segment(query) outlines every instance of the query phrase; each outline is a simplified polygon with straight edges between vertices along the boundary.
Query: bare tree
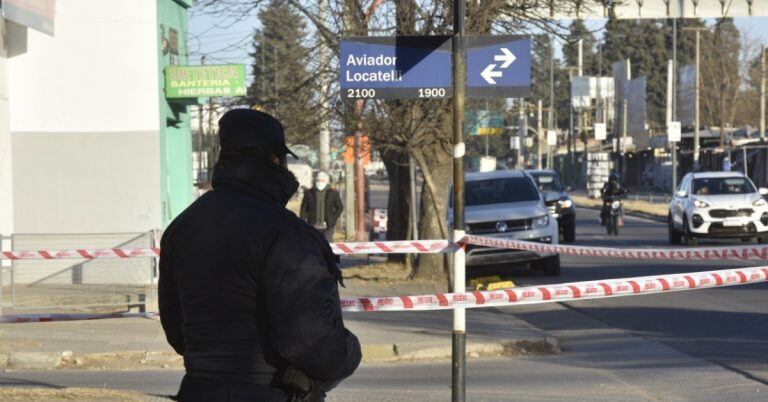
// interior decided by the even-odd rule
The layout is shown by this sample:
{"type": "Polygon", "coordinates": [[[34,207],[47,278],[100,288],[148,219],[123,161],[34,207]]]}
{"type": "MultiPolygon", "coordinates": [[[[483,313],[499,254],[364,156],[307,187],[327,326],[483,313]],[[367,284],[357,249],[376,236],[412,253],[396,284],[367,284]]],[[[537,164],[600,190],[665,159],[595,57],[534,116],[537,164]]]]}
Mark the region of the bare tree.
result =
{"type": "MultiPolygon", "coordinates": [[[[419,232],[423,238],[448,238],[450,229],[446,224],[446,209],[451,178],[452,146],[451,142],[452,122],[451,102],[447,100],[394,100],[390,101],[369,101],[361,113],[354,113],[355,108],[348,102],[335,102],[338,121],[348,128],[356,128],[359,122],[370,137],[375,148],[380,150],[390,175],[390,209],[396,213],[391,217],[390,236],[396,237],[407,236],[409,201],[406,194],[407,178],[404,166],[410,155],[417,161],[424,178],[421,200],[419,232]]],[[[451,0],[330,0],[328,18],[320,20],[316,2],[305,0],[285,0],[309,20],[326,45],[338,55],[338,39],[340,35],[396,34],[403,35],[448,35],[452,33],[453,8],[451,0]]],[[[550,18],[553,14],[606,5],[607,0],[467,0],[467,30],[469,34],[526,33],[535,28],[559,33],[564,27],[550,18]]],[[[441,256],[422,255],[412,273],[412,277],[446,283],[447,273],[441,256]]],[[[229,9],[250,14],[261,6],[262,0],[201,0],[197,6],[205,11],[224,12],[229,9]]],[[[338,86],[330,94],[338,100],[338,86]]]]}

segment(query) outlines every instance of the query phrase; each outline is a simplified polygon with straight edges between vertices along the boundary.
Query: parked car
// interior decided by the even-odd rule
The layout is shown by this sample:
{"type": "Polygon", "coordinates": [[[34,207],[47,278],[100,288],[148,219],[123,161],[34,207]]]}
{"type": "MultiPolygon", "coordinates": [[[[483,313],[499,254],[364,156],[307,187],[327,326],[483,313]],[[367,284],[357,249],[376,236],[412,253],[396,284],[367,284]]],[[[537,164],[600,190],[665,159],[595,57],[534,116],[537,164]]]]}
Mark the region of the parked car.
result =
{"type": "Polygon", "coordinates": [[[559,176],[554,170],[529,170],[528,173],[533,177],[537,184],[540,192],[543,194],[546,205],[552,215],[557,219],[560,232],[563,238],[563,242],[568,243],[575,241],[575,237],[576,213],[575,206],[559,176]]]}
{"type": "Polygon", "coordinates": [[[738,172],[698,172],[686,174],[669,205],[668,224],[669,240],[673,245],[683,242],[690,246],[695,246],[700,238],[739,238],[743,241],[750,241],[756,237],[760,243],[768,243],[768,203],[762,196],[768,194],[768,189],[762,188],[758,189],[747,176],[738,172]]]}
{"type": "MultiPolygon", "coordinates": [[[[534,180],[528,173],[518,170],[506,170],[491,172],[467,173],[465,177],[465,231],[469,234],[500,238],[522,240],[554,244],[558,243],[558,222],[549,212],[534,180]]],[[[486,265],[519,262],[531,262],[531,269],[541,271],[548,275],[558,275],[560,271],[560,260],[558,254],[541,253],[519,250],[489,248],[469,245],[467,249],[467,265],[486,265]]],[[[449,221],[452,216],[452,201],[449,201],[449,221]]]]}

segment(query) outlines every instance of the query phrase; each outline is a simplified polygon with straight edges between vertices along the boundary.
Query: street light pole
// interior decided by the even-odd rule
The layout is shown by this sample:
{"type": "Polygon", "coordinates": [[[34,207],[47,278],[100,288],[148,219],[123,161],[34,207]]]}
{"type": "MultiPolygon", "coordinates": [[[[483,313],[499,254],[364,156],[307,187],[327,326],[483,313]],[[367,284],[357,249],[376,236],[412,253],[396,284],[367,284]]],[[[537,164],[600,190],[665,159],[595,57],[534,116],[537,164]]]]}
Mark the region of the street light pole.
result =
{"type": "Polygon", "coordinates": [[[694,171],[699,171],[700,165],[699,155],[700,151],[700,74],[700,30],[696,29],[695,48],[695,117],[694,142],[693,167],[694,171]]]}
{"type": "Polygon", "coordinates": [[[543,112],[542,114],[543,103],[540,98],[537,103],[537,139],[536,143],[537,153],[537,169],[542,169],[542,162],[543,152],[542,147],[543,143],[542,139],[543,137],[542,133],[543,127],[542,120],[543,112]]]}
{"type": "MultiPolygon", "coordinates": [[[[463,157],[465,153],[465,146],[463,142],[463,122],[465,106],[466,86],[466,57],[465,24],[466,0],[453,0],[454,31],[452,41],[453,81],[454,94],[453,99],[453,143],[454,147],[453,156],[453,241],[458,243],[464,236],[465,215],[464,206],[464,184],[463,157]]],[[[453,313],[452,356],[452,402],[464,402],[466,398],[465,390],[466,380],[466,312],[464,308],[454,308],[453,313]]],[[[453,292],[464,292],[466,283],[465,272],[465,252],[463,247],[458,247],[453,254],[453,292]]]]}

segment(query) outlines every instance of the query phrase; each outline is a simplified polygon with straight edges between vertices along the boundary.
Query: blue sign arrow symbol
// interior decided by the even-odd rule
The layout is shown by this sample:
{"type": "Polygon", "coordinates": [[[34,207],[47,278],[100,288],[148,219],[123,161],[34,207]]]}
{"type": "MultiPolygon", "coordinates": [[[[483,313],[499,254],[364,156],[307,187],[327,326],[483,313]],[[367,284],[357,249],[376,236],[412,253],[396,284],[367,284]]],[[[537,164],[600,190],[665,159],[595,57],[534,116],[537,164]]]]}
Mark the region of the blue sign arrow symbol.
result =
{"type": "Polygon", "coordinates": [[[501,71],[495,71],[496,64],[490,64],[481,72],[481,76],[490,84],[495,86],[496,82],[493,78],[501,78],[503,74],[501,71]]]}
{"type": "Polygon", "coordinates": [[[505,54],[501,55],[494,55],[494,60],[504,62],[501,66],[502,69],[505,69],[511,65],[516,59],[516,56],[507,48],[503,47],[499,49],[505,54]]]}

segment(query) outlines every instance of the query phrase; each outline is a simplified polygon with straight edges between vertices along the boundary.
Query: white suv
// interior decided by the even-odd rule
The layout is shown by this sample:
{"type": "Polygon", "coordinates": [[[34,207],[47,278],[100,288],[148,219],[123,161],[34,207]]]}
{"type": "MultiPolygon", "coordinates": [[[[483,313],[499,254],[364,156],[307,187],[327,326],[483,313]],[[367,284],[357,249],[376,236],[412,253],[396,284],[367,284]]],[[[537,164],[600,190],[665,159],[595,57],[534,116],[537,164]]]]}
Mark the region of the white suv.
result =
{"type": "Polygon", "coordinates": [[[756,237],[760,243],[768,243],[768,203],[762,196],[768,193],[768,189],[762,188],[758,190],[749,178],[738,172],[702,172],[686,174],[669,206],[668,227],[670,244],[679,244],[683,239],[688,246],[696,246],[699,238],[739,238],[743,241],[750,241],[756,237]]]}

